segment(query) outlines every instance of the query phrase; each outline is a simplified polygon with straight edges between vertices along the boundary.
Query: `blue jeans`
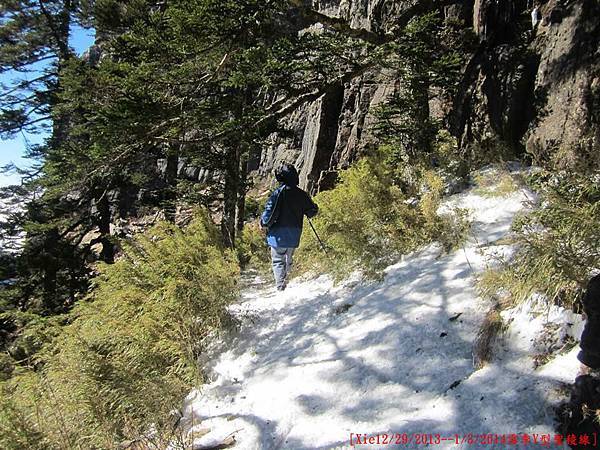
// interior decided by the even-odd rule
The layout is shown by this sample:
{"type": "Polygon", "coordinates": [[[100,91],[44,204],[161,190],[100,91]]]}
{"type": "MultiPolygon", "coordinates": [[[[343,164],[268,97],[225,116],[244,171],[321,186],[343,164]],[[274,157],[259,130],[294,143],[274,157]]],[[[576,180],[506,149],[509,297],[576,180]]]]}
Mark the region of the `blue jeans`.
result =
{"type": "Polygon", "coordinates": [[[277,288],[281,288],[285,287],[287,278],[291,270],[293,259],[292,259],[295,248],[291,247],[271,247],[272,264],[275,281],[277,288]]]}

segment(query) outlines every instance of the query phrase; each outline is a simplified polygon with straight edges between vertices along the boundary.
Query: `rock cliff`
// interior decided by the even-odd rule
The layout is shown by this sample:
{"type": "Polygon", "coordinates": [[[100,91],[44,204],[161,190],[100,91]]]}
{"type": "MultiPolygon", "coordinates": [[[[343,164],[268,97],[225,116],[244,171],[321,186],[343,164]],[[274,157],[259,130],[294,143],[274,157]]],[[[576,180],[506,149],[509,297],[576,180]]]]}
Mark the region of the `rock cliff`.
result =
{"type": "MultiPolygon", "coordinates": [[[[548,0],[540,3],[527,0],[474,0],[445,3],[440,11],[446,20],[458,21],[477,36],[477,44],[464,65],[458,91],[450,104],[441,109],[449,130],[456,137],[463,152],[485,156],[486,152],[502,148],[510,156],[528,153],[539,163],[560,159],[566,166],[592,160],[598,165],[600,86],[599,42],[600,34],[600,3],[596,0],[548,0]]],[[[373,108],[385,100],[398,86],[399,81],[382,72],[370,72],[344,85],[297,111],[286,123],[293,132],[291,137],[273,136],[254,168],[261,179],[282,161],[295,163],[300,169],[302,186],[313,192],[329,188],[336,178],[336,171],[347,166],[375,141],[369,127],[374,123],[373,108]]],[[[377,0],[313,0],[313,7],[327,15],[344,18],[354,27],[383,32],[393,25],[394,19],[408,2],[377,0]]],[[[440,108],[431,108],[432,114],[439,114],[440,108]]]]}

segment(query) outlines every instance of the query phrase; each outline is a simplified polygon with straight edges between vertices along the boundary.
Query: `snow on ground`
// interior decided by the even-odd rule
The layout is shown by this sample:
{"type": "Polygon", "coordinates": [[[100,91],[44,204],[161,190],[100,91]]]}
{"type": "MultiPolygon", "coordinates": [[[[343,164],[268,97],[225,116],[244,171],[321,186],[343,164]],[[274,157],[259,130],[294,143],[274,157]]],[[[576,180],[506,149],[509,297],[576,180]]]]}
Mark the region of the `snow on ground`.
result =
{"type": "Polygon", "coordinates": [[[489,305],[476,295],[473,276],[491,264],[496,256],[510,253],[510,247],[495,242],[507,234],[515,214],[524,209],[533,194],[521,190],[507,197],[482,197],[470,191],[453,197],[446,207],[470,208],[474,234],[464,248],[443,256],[437,246],[430,246],[387,268],[383,282],[363,282],[356,274],[338,286],[327,276],[292,283],[282,294],[259,280],[244,292],[241,302],[232,309],[242,322],[240,332],[213,364],[213,381],[192,392],[186,400],[182,422],[193,436],[212,431],[196,439],[195,445],[217,443],[227,436],[235,436],[235,449],[313,449],[350,448],[351,433],[372,436],[389,433],[393,445],[355,445],[355,448],[422,448],[415,435],[435,435],[430,448],[523,448],[515,445],[469,443],[468,433],[502,435],[529,433],[555,434],[552,406],[560,397],[560,382],[572,382],[577,372],[575,349],[534,371],[532,356],[534,339],[546,319],[562,317],[564,327],[581,320],[560,310],[536,311],[536,305],[528,304],[503,313],[510,326],[493,362],[477,372],[472,367],[472,343],[489,305]],[[396,445],[397,439],[411,439],[411,443],[396,445]]]}

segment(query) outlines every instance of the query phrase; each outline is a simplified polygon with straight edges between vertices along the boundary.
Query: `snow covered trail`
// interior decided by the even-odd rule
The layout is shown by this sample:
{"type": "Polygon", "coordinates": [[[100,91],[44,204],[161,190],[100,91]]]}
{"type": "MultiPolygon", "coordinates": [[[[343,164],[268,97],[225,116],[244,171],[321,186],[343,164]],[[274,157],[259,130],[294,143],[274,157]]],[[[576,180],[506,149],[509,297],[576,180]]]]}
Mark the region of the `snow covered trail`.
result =
{"type": "Polygon", "coordinates": [[[183,420],[192,437],[197,429],[212,430],[194,442],[198,445],[218,442],[232,433],[236,440],[235,449],[313,449],[350,448],[351,434],[391,434],[392,445],[358,445],[354,448],[423,448],[414,435],[439,434],[440,442],[427,445],[431,448],[523,448],[515,445],[469,443],[468,434],[548,434],[554,439],[552,402],[557,400],[559,382],[573,381],[577,367],[574,350],[536,371],[531,360],[531,339],[543,325],[544,318],[533,318],[527,310],[508,311],[515,316],[494,362],[475,372],[472,366],[472,345],[489,305],[476,295],[473,276],[493,260],[494,254],[510,252],[510,247],[496,245],[496,241],[507,234],[514,216],[532,194],[521,191],[504,198],[484,198],[471,191],[453,197],[449,204],[471,209],[473,236],[463,249],[443,256],[437,246],[430,246],[387,268],[384,281],[364,283],[355,275],[336,287],[327,275],[308,281],[293,282],[282,294],[256,280],[256,285],[244,292],[241,303],[232,308],[242,323],[240,332],[213,364],[213,381],[188,395],[183,420]],[[410,443],[396,445],[396,439],[411,439],[410,443]]]}

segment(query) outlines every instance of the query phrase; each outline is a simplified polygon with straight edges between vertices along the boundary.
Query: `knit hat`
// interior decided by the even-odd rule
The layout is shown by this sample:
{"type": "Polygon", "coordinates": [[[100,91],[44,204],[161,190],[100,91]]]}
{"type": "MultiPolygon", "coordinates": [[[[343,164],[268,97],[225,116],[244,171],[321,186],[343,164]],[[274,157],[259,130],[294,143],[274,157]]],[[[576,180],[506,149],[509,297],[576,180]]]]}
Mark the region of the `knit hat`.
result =
{"type": "Polygon", "coordinates": [[[284,164],[277,168],[275,172],[275,177],[278,182],[285,184],[289,186],[297,186],[299,183],[299,176],[297,171],[295,167],[291,164],[284,164]]]}

